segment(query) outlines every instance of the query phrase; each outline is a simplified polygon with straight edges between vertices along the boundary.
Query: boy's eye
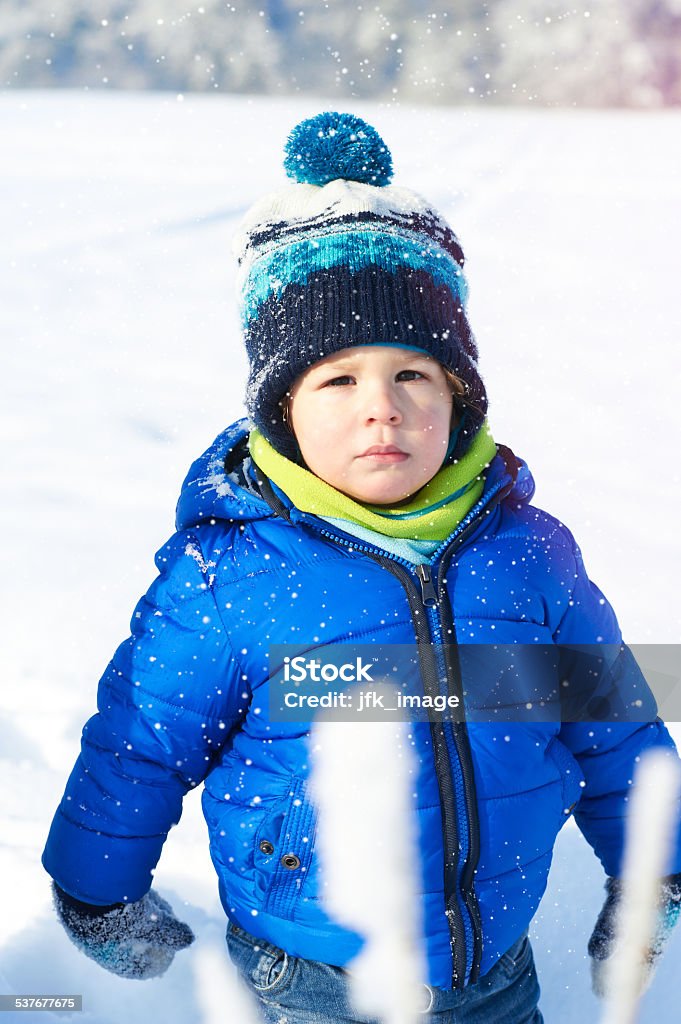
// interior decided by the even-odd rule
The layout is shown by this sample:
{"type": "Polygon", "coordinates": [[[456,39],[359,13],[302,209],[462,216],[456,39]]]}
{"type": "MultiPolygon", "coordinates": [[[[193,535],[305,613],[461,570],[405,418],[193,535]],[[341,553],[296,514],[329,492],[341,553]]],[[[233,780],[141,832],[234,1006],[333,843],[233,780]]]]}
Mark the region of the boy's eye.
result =
{"type": "MultiPolygon", "coordinates": [[[[345,374],[331,378],[323,383],[323,387],[342,387],[350,385],[356,382],[355,377],[349,374],[345,374]]],[[[406,369],[396,373],[395,378],[396,382],[408,382],[420,379],[425,379],[425,375],[419,371],[411,369],[406,369]]]]}

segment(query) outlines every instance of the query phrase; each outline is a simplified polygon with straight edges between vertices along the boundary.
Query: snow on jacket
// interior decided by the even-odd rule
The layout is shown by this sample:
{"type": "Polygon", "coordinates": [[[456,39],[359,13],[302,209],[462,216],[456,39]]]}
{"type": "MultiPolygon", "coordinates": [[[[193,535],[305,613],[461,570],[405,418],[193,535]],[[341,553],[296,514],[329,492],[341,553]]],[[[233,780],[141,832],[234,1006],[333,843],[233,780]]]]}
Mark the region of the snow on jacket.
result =
{"type": "MultiPolygon", "coordinates": [[[[155,557],[160,574],[133,612],[131,637],[118,648],[99,685],[98,712],[84,727],[81,751],[54,819],[42,862],[61,887],[78,899],[98,905],[142,898],[169,830],[180,818],[183,795],[204,781],[203,805],[224,910],[237,924],[295,955],[344,966],[359,950],[362,939],[332,922],[322,906],[315,843],[315,812],[307,794],[307,725],[269,719],[268,650],[271,644],[302,643],[310,650],[328,643],[420,644],[424,687],[431,684],[430,640],[439,645],[448,688],[475,704],[475,682],[464,677],[466,644],[612,644],[620,652],[621,635],[612,608],[586,575],[579,550],[564,525],[528,503],[535,488],[527,467],[502,447],[487,473],[484,496],[424,570],[378,551],[363,549],[357,540],[294,508],[265,481],[251,485],[245,423],[228,428],[191,468],[178,503],[176,533],[155,557]]],[[[653,711],[651,722],[563,721],[493,722],[472,713],[464,723],[415,723],[412,732],[419,768],[415,794],[425,941],[431,985],[458,988],[484,974],[526,929],[544,891],[556,835],[572,812],[608,875],[618,875],[622,853],[624,809],[636,759],[646,747],[674,745],[653,711]]],[[[646,686],[625,647],[614,664],[601,669],[593,690],[646,686]]],[[[678,850],[673,870],[681,871],[678,850]]]]}

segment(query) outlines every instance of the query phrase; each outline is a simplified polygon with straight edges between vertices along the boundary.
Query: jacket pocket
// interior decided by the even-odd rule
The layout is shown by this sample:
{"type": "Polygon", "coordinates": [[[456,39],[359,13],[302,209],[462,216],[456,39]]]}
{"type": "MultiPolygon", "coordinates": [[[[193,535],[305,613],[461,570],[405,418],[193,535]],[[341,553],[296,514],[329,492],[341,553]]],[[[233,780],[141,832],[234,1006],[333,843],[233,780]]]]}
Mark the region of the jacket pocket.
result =
{"type": "Polygon", "coordinates": [[[508,981],[511,981],[524,973],[529,967],[532,960],[532,952],[527,931],[501,956],[497,966],[506,977],[508,981]]]}
{"type": "Polygon", "coordinates": [[[579,764],[564,744],[558,739],[554,737],[550,742],[547,748],[547,754],[556,766],[560,775],[562,799],[561,820],[565,821],[573,812],[583,792],[584,786],[584,777],[579,764]]]}
{"type": "Polygon", "coordinates": [[[312,860],[315,825],[315,814],[311,805],[305,798],[305,785],[303,779],[293,778],[287,801],[263,822],[255,838],[256,846],[254,855],[256,866],[268,875],[263,909],[277,916],[292,919],[294,904],[299,897],[312,860]]]}
{"type": "Polygon", "coordinates": [[[291,957],[283,950],[263,940],[257,939],[230,921],[227,928],[226,938],[229,955],[244,979],[260,994],[267,995],[281,992],[287,985],[291,978],[295,959],[291,957]]]}
{"type": "Polygon", "coordinates": [[[277,860],[282,843],[292,799],[289,791],[286,796],[276,802],[265,815],[255,831],[253,839],[253,859],[255,888],[260,901],[264,905],[276,874],[277,860]]]}

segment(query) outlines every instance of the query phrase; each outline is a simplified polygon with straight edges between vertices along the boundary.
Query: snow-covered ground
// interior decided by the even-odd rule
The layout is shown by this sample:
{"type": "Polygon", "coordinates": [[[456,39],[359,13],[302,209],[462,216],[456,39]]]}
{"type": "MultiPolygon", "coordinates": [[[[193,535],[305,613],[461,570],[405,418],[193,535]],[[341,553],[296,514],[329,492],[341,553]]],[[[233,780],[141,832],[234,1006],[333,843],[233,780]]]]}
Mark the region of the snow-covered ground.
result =
{"type": "MultiPolygon", "coordinates": [[[[127,633],[131,609],[154,575],[151,555],[172,531],[174,503],[187,466],[228,421],[240,415],[245,362],[237,335],[230,239],[235,220],[251,201],[283,181],[279,153],[294,121],[323,109],[323,102],[195,96],[18,92],[0,95],[2,227],[0,300],[3,358],[0,428],[4,442],[1,486],[3,668],[0,708],[0,993],[83,993],[83,1022],[146,1024],[151,1010],[167,1024],[241,1020],[222,948],[223,922],[196,793],[188,797],[184,820],[171,836],[157,873],[157,885],[199,936],[163,979],[142,984],[121,981],[100,970],[72,949],[50,911],[48,881],[38,862],[49,822],[76,753],[81,724],[93,709],[96,682],[114,647],[127,633]]],[[[528,460],[538,482],[536,501],[568,522],[582,545],[588,568],[616,606],[626,635],[633,643],[675,642],[681,633],[679,600],[678,459],[681,312],[677,251],[681,228],[681,115],[383,108],[358,102],[351,108],[377,125],[393,150],[397,181],[422,190],[449,218],[467,250],[473,321],[480,344],[495,436],[528,460]]],[[[547,1024],[597,1021],[599,1010],[589,991],[586,941],[601,902],[602,870],[574,826],[560,836],[550,887],[533,926],[547,1024]]],[[[644,1003],[642,1023],[671,1024],[679,1018],[678,933],[644,1003]]],[[[19,1020],[46,1023],[50,1015],[26,1013],[19,1020]]]]}

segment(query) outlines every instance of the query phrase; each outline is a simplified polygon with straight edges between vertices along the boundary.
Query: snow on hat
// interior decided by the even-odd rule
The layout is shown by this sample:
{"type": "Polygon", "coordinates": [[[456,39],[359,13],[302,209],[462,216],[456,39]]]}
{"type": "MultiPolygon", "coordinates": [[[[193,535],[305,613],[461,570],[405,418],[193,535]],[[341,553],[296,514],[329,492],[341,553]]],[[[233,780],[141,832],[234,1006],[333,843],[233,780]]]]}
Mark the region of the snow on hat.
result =
{"type": "Polygon", "coordinates": [[[295,183],[264,197],[247,212],[233,241],[240,268],[239,279],[242,324],[250,368],[246,398],[248,413],[263,435],[286,457],[296,458],[295,440],[283,422],[281,402],[298,376],[316,361],[347,347],[371,344],[400,345],[422,349],[456,374],[466,386],[465,412],[453,456],[462,454],[479,428],[487,409],[487,395],[477,367],[477,348],[466,315],[467,284],[463,273],[464,255],[458,239],[442,217],[416,192],[392,185],[392,154],[374,128],[352,114],[324,112],[295,126],[287,141],[284,168],[295,183]]]}

